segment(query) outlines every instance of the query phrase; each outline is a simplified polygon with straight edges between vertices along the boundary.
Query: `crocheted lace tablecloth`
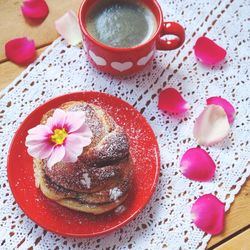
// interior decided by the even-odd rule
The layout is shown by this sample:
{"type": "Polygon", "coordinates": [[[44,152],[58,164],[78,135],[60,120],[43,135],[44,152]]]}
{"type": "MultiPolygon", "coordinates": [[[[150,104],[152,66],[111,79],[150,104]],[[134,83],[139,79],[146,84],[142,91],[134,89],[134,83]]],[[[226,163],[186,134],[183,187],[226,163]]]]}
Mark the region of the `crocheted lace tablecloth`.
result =
{"type": "Polygon", "coordinates": [[[0,109],[0,145],[1,149],[0,162],[0,249],[27,249],[31,247],[35,249],[163,249],[204,249],[211,236],[200,231],[191,221],[190,208],[194,201],[203,194],[212,193],[225,203],[227,211],[249,174],[250,170],[247,166],[250,152],[249,133],[249,110],[250,104],[249,97],[250,89],[249,81],[250,35],[249,31],[250,21],[249,17],[250,9],[250,0],[222,0],[218,1],[198,0],[176,0],[165,1],[160,1],[166,20],[172,20],[180,22],[186,29],[186,40],[184,45],[178,50],[166,52],[157,52],[154,60],[144,71],[134,76],[123,78],[117,78],[96,71],[86,59],[85,50],[75,47],[67,46],[64,40],[59,38],[31,65],[12,83],[1,92],[0,109]],[[119,230],[106,236],[90,239],[78,239],[61,237],[44,230],[27,218],[15,202],[9,187],[6,172],[6,160],[11,139],[19,125],[31,111],[41,104],[53,97],[70,92],[92,90],[104,92],[117,96],[130,103],[144,115],[154,130],[160,147],[161,155],[161,168],[160,179],[156,191],[148,205],[139,216],[126,226],[119,230]],[[195,119],[203,109],[207,97],[219,95],[228,99],[236,107],[237,115],[228,138],[218,145],[206,148],[216,162],[217,167],[215,176],[211,182],[194,182],[183,177],[179,170],[180,157],[189,148],[197,145],[192,135],[192,131],[195,119]],[[205,34],[227,50],[228,54],[224,63],[216,67],[210,68],[202,66],[195,58],[192,48],[197,38],[205,34]],[[158,110],[157,105],[159,91],[168,86],[176,87],[191,105],[191,110],[183,117],[170,116],[158,110]]]}

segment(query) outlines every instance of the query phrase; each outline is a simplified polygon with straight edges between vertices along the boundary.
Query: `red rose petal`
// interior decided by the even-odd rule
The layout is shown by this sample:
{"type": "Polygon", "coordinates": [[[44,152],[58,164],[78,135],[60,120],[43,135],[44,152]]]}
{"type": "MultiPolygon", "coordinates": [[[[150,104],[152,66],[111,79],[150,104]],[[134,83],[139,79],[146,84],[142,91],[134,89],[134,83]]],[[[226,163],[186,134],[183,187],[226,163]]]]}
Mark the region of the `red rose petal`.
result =
{"type": "Polygon", "coordinates": [[[159,96],[158,107],[160,109],[167,112],[172,113],[181,113],[186,112],[189,108],[189,104],[185,101],[181,95],[176,89],[172,88],[167,88],[160,92],[159,96]]]}
{"type": "Polygon", "coordinates": [[[215,65],[224,59],[226,55],[226,50],[219,46],[213,41],[210,39],[206,37],[200,37],[196,42],[196,43],[194,47],[194,51],[195,55],[199,61],[200,60],[203,64],[208,65],[215,65]]]}
{"type": "Polygon", "coordinates": [[[21,37],[23,38],[16,38],[9,41],[5,44],[5,53],[7,58],[11,61],[17,64],[22,65],[26,65],[32,62],[36,59],[36,53],[34,40],[29,40],[25,37],[21,37]]]}
{"type": "Polygon", "coordinates": [[[45,0],[25,0],[23,3],[23,5],[21,7],[22,12],[25,17],[33,19],[45,19],[47,16],[49,12],[49,9],[47,4],[45,0]]]}
{"type": "Polygon", "coordinates": [[[181,171],[185,177],[186,177],[192,180],[199,181],[208,181],[212,179],[214,175],[216,167],[216,166],[213,160],[208,153],[204,150],[200,148],[191,148],[186,151],[182,157],[180,164],[181,171]]]}
{"type": "Polygon", "coordinates": [[[235,114],[235,110],[231,103],[230,103],[225,99],[221,97],[217,96],[219,97],[214,96],[216,97],[211,97],[207,99],[207,105],[209,105],[213,104],[221,106],[224,110],[226,112],[229,123],[232,124],[234,120],[235,114]]]}
{"type": "Polygon", "coordinates": [[[223,231],[224,227],[225,205],[218,198],[211,194],[207,194],[198,198],[193,205],[191,211],[193,217],[193,221],[195,225],[203,231],[210,234],[215,235],[220,233],[223,231]]]}

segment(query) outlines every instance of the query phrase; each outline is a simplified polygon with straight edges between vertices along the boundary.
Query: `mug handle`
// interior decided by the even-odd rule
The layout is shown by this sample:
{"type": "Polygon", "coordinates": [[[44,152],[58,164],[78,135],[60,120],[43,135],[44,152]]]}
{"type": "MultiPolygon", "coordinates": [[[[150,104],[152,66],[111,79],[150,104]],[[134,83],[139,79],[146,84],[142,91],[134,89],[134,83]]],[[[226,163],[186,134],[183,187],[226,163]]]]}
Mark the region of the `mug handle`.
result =
{"type": "Polygon", "coordinates": [[[160,36],[157,41],[156,46],[157,50],[172,50],[176,49],[182,45],[185,39],[185,32],[183,27],[179,24],[175,22],[164,22],[160,36]],[[160,37],[164,36],[165,35],[173,35],[177,36],[176,38],[168,40],[165,40],[160,37]]]}

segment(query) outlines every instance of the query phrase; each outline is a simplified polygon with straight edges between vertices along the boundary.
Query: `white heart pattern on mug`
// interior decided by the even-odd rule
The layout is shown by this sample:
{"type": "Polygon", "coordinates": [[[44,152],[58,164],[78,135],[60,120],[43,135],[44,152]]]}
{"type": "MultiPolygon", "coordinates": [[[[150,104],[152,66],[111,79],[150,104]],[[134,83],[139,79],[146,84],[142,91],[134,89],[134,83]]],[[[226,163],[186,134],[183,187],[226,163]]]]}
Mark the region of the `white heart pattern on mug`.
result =
{"type": "Polygon", "coordinates": [[[138,60],[137,65],[142,66],[146,65],[153,55],[154,53],[154,51],[151,51],[149,54],[144,57],[142,57],[142,58],[138,60]]]}
{"type": "Polygon", "coordinates": [[[111,65],[111,67],[121,72],[125,71],[129,69],[133,66],[133,63],[131,62],[122,62],[124,63],[118,62],[112,62],[111,65]]]}
{"type": "Polygon", "coordinates": [[[89,50],[89,54],[92,59],[97,65],[102,66],[106,66],[107,64],[106,60],[105,59],[101,57],[96,55],[93,51],[89,50]]]}

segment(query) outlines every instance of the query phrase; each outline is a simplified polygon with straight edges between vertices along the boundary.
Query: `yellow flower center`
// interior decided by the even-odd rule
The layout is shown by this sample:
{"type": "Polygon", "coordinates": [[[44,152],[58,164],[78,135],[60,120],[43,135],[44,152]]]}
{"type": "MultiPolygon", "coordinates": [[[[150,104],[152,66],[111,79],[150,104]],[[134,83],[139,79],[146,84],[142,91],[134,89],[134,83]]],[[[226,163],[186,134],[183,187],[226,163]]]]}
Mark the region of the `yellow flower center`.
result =
{"type": "Polygon", "coordinates": [[[67,138],[68,134],[64,128],[60,129],[56,129],[55,128],[54,133],[55,134],[51,135],[51,141],[58,145],[59,145],[63,144],[65,139],[67,138]]]}

